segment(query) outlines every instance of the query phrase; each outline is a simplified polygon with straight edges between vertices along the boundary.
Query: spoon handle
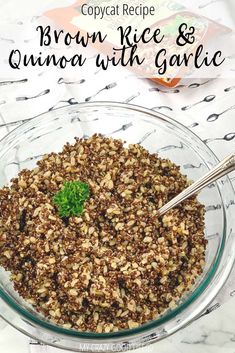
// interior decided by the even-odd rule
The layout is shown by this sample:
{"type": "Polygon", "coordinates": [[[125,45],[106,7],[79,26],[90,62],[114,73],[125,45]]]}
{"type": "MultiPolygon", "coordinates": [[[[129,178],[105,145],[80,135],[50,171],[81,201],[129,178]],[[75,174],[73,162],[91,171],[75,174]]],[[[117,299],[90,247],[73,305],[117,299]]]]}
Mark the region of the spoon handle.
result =
{"type": "Polygon", "coordinates": [[[203,176],[196,181],[167,203],[161,207],[158,211],[158,215],[161,216],[166,213],[166,212],[180,203],[191,196],[198,192],[203,188],[207,186],[213,182],[217,180],[223,176],[235,170],[235,153],[232,153],[232,154],[225,158],[212,169],[203,176]]]}

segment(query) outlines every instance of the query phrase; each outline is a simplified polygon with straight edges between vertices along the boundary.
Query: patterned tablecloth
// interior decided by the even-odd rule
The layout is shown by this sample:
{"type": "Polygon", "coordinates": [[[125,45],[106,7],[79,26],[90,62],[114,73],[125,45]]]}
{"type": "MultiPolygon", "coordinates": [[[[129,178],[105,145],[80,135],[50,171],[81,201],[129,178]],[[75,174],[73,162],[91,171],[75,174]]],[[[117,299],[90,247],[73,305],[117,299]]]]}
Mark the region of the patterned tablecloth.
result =
{"type": "MultiPolygon", "coordinates": [[[[235,80],[217,78],[213,79],[182,81],[178,87],[167,89],[157,85],[149,80],[136,78],[129,72],[124,69],[110,69],[105,72],[94,67],[94,52],[90,50],[89,63],[89,70],[79,69],[65,70],[54,68],[28,69],[14,70],[10,69],[7,63],[9,53],[12,48],[23,48],[24,52],[33,52],[38,53],[38,44],[34,30],[41,20],[41,15],[45,10],[58,6],[58,1],[51,0],[46,2],[25,0],[19,2],[12,0],[4,1],[0,0],[0,45],[1,49],[0,68],[0,139],[14,128],[33,117],[49,110],[86,101],[111,101],[128,102],[147,107],[176,118],[200,137],[215,153],[220,159],[235,150],[235,80]]],[[[233,20],[230,16],[233,12],[233,1],[199,0],[194,4],[194,10],[222,23],[233,26],[233,20]]],[[[235,294],[235,270],[229,280],[212,305],[209,311],[215,308],[235,294]]],[[[73,3],[73,1],[59,1],[61,7],[73,3]]],[[[59,52],[64,49],[58,46],[49,50],[59,52]]],[[[235,187],[235,175],[233,172],[230,179],[235,187]]],[[[201,166],[192,165],[193,169],[201,166]]],[[[73,50],[67,47],[66,51],[73,50]]]]}

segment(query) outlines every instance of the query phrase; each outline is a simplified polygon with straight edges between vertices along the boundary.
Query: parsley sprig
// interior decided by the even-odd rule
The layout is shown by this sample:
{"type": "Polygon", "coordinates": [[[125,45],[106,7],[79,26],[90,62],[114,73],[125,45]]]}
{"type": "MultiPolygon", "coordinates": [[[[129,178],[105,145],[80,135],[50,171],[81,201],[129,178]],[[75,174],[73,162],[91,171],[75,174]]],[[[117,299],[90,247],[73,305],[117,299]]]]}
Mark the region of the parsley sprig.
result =
{"type": "Polygon", "coordinates": [[[83,212],[84,206],[85,201],[89,198],[89,187],[86,183],[79,181],[73,181],[71,182],[65,182],[63,188],[54,195],[53,201],[57,207],[61,217],[65,217],[78,216],[83,212]]]}

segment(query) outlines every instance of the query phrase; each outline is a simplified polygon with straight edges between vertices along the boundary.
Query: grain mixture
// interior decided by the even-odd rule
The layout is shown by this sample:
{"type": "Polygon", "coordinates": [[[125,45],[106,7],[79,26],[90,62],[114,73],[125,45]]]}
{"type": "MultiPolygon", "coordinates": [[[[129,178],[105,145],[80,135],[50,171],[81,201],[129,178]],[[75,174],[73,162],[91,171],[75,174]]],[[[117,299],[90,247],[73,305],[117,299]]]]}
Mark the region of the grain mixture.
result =
{"type": "Polygon", "coordinates": [[[14,287],[24,299],[33,305],[36,309],[58,325],[83,331],[104,332],[112,332],[124,329],[131,329],[157,317],[167,309],[172,308],[184,293],[191,288],[202,271],[204,265],[206,241],[204,237],[204,208],[194,196],[160,218],[156,217],[158,208],[177,194],[189,184],[187,178],[181,174],[178,167],[169,161],[149,152],[137,144],[124,148],[122,141],[104,137],[100,135],[95,135],[86,140],[77,139],[74,145],[66,144],[61,153],[52,153],[44,156],[33,170],[22,170],[17,177],[12,180],[11,185],[0,190],[0,265],[10,271],[14,287]],[[89,185],[90,195],[84,206],[84,211],[79,217],[61,218],[52,198],[63,186],[65,181],[81,180],[89,185]]]}

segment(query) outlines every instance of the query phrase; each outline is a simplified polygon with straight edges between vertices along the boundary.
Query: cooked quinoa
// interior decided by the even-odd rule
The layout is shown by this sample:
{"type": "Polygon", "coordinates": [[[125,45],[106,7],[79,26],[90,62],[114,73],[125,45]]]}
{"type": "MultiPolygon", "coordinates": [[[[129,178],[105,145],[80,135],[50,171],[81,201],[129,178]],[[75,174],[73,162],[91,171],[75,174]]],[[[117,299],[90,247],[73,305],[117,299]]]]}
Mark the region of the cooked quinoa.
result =
{"type": "Polygon", "coordinates": [[[96,135],[86,140],[77,138],[75,144],[66,144],[62,152],[45,155],[33,170],[22,169],[17,178],[12,179],[10,186],[0,189],[0,265],[10,272],[15,290],[38,311],[55,323],[64,327],[82,331],[109,332],[134,328],[156,318],[169,308],[173,308],[185,292],[191,289],[204,267],[206,242],[204,235],[204,206],[197,201],[196,197],[192,197],[170,211],[162,217],[157,217],[157,210],[181,191],[189,184],[188,180],[172,162],[150,153],[138,144],[130,145],[125,149],[123,141],[96,135]],[[90,195],[84,206],[84,211],[79,217],[61,218],[53,201],[54,196],[63,186],[65,181],[77,181],[85,182],[89,185],[90,195]]]}

